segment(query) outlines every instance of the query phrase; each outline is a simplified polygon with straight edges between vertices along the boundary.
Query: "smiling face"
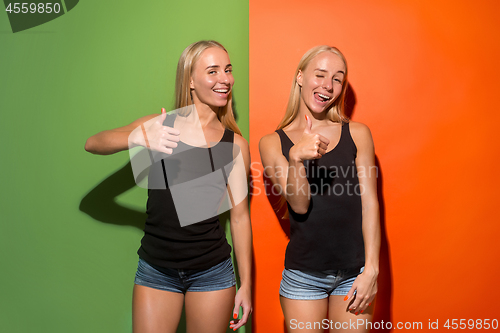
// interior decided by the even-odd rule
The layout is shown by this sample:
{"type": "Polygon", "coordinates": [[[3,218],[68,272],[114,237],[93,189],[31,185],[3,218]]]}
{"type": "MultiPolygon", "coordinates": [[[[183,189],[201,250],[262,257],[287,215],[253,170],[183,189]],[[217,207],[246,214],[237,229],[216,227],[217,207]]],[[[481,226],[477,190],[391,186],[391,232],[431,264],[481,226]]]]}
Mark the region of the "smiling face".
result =
{"type": "Polygon", "coordinates": [[[297,77],[297,82],[301,87],[300,108],[307,107],[311,113],[321,113],[327,110],[331,106],[342,91],[346,69],[344,62],[339,56],[331,52],[322,52],[313,58],[304,69],[298,72],[297,77]]]}
{"type": "Polygon", "coordinates": [[[230,63],[229,57],[226,51],[218,47],[210,47],[203,52],[194,66],[190,82],[190,86],[193,102],[196,104],[203,104],[207,105],[213,109],[224,107],[227,103],[234,81],[232,74],[232,67],[230,63]]]}

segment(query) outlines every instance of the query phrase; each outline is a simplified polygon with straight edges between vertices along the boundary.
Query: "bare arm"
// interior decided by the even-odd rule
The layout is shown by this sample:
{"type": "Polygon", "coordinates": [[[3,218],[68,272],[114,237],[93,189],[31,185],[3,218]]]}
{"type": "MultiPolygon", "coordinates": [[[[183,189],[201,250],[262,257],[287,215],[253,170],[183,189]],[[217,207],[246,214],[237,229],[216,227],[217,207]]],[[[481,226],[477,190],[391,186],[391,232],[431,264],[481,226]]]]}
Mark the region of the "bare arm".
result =
{"type": "Polygon", "coordinates": [[[113,154],[117,152],[129,149],[129,137],[133,130],[135,129],[145,122],[158,116],[158,114],[152,114],[138,119],[131,123],[125,126],[100,132],[87,139],[85,146],[85,150],[93,154],[106,155],[113,154]]]}
{"type": "Polygon", "coordinates": [[[172,148],[177,147],[179,131],[167,126],[163,126],[163,122],[166,116],[165,109],[162,109],[162,115],[154,114],[142,117],[125,126],[100,132],[87,139],[85,146],[85,150],[93,154],[106,155],[113,154],[137,146],[141,146],[150,148],[154,150],[170,154],[172,153],[172,148]]]}
{"type": "MultiPolygon", "coordinates": [[[[243,314],[241,319],[231,321],[231,328],[235,330],[244,325],[247,321],[252,310],[251,299],[251,287],[252,243],[252,232],[248,207],[248,196],[245,196],[244,200],[238,203],[230,210],[230,223],[234,249],[236,257],[241,284],[235,299],[235,306],[233,312],[233,317],[235,320],[239,312],[239,307],[243,307],[243,314]]],[[[250,157],[248,144],[245,139],[235,133],[235,144],[239,146],[242,158],[236,159],[236,164],[233,169],[240,169],[243,171],[240,175],[239,179],[230,182],[231,185],[230,192],[241,192],[241,188],[236,190],[236,187],[244,186],[245,190],[248,185],[248,181],[250,161],[250,157]]]]}
{"type": "Polygon", "coordinates": [[[357,151],[356,166],[358,170],[358,175],[361,193],[362,209],[362,229],[365,251],[365,265],[363,273],[359,275],[348,295],[350,298],[356,286],[357,290],[356,299],[350,307],[355,311],[364,311],[369,304],[373,301],[377,291],[377,279],[379,272],[380,230],[379,206],[377,194],[377,180],[378,172],[375,162],[375,157],[373,140],[369,128],[365,125],[360,123],[350,122],[351,134],[357,147],[357,151]]]}
{"type": "Polygon", "coordinates": [[[309,208],[310,198],[310,187],[306,175],[306,171],[303,163],[304,160],[321,158],[325,153],[330,140],[318,134],[311,133],[311,123],[308,118],[308,123],[300,140],[289,150],[289,161],[282,155],[280,139],[278,134],[274,133],[264,136],[261,140],[259,146],[262,161],[266,175],[270,178],[274,186],[278,187],[279,191],[285,198],[295,213],[305,214],[309,208]]]}

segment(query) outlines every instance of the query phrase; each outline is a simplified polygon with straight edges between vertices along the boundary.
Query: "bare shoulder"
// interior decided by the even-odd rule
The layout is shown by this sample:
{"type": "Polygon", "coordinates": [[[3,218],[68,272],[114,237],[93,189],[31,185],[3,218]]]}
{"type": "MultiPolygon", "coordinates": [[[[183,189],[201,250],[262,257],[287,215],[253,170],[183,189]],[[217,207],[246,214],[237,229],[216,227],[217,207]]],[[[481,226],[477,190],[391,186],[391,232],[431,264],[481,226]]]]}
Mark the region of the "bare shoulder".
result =
{"type": "Polygon", "coordinates": [[[250,156],[250,152],[249,145],[246,139],[240,135],[236,133],[234,135],[234,144],[239,147],[239,148],[244,156],[248,157],[250,156]]]}
{"type": "Polygon", "coordinates": [[[371,139],[371,132],[368,126],[362,123],[358,122],[350,121],[349,124],[350,131],[352,136],[355,141],[357,138],[361,140],[371,139]]]}
{"type": "Polygon", "coordinates": [[[238,145],[240,148],[245,149],[245,148],[248,149],[249,145],[246,139],[240,135],[236,133],[234,135],[234,143],[238,145]]]}
{"type": "Polygon", "coordinates": [[[358,149],[362,148],[366,148],[373,147],[373,141],[372,137],[371,132],[368,126],[360,122],[350,121],[349,123],[349,127],[352,139],[353,139],[358,149]]]}
{"type": "Polygon", "coordinates": [[[280,139],[278,133],[274,132],[273,132],[262,137],[259,142],[259,149],[261,153],[270,152],[277,150],[279,150],[281,145],[280,139]]]}
{"type": "Polygon", "coordinates": [[[349,124],[351,134],[358,135],[362,135],[360,136],[366,135],[370,135],[371,137],[371,133],[370,130],[368,126],[360,122],[350,121],[349,124]]]}

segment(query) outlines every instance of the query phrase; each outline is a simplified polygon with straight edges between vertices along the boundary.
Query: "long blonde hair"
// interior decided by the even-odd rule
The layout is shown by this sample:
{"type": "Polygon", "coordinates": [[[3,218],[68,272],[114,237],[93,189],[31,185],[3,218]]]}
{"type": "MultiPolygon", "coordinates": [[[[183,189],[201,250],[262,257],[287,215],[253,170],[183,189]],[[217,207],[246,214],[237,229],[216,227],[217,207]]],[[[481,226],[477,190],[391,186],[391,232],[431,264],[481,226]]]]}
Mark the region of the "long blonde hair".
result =
{"type": "MultiPolygon", "coordinates": [[[[175,94],[175,108],[177,109],[185,107],[193,104],[190,87],[190,83],[193,67],[206,49],[213,47],[217,47],[223,49],[227,54],[227,50],[218,42],[211,40],[202,40],[189,45],[183,52],[178,62],[176,77],[175,94]]],[[[232,90],[228,97],[227,103],[224,107],[220,107],[217,112],[217,117],[224,127],[230,129],[241,136],[241,132],[235,120],[232,105],[232,90]]]]}
{"type": "Polygon", "coordinates": [[[347,87],[347,63],[345,57],[337,48],[325,45],[324,45],[314,47],[305,53],[301,59],[295,72],[286,112],[277,129],[282,129],[288,125],[297,117],[300,103],[301,88],[297,81],[297,76],[300,71],[304,71],[307,66],[314,57],[323,52],[330,52],[335,54],[341,58],[345,66],[345,73],[341,92],[327,112],[327,118],[334,122],[347,122],[350,120],[345,116],[344,111],[345,98],[347,87]]]}

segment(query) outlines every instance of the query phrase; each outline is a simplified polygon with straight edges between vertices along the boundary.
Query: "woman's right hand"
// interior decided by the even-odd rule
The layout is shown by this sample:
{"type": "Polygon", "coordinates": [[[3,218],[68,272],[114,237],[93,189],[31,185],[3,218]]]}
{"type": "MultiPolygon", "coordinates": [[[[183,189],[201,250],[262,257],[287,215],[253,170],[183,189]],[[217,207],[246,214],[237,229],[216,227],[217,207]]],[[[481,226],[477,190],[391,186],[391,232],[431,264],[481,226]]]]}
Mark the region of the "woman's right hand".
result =
{"type": "Polygon", "coordinates": [[[166,112],[164,108],[162,108],[162,114],[146,122],[134,130],[130,139],[132,144],[143,146],[151,150],[168,154],[172,154],[174,148],[178,146],[180,132],[179,130],[168,126],[164,126],[163,123],[166,117],[166,112]]]}
{"type": "Polygon", "coordinates": [[[289,154],[290,159],[297,161],[303,162],[304,160],[317,159],[321,158],[326,152],[329,142],[327,138],[317,133],[312,133],[311,126],[312,128],[312,122],[310,118],[306,115],[306,119],[307,123],[302,136],[300,140],[290,149],[289,154]]]}

